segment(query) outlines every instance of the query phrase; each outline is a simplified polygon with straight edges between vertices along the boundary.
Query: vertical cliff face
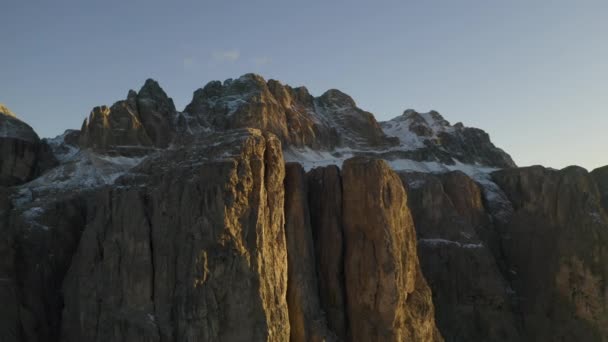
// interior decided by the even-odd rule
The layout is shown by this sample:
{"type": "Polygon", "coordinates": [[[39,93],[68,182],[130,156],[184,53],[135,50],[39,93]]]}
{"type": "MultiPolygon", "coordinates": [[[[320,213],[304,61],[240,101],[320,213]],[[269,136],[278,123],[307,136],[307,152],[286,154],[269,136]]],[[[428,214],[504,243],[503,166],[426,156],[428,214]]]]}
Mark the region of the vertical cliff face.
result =
{"type": "Polygon", "coordinates": [[[72,265],[64,283],[65,307],[63,314],[63,338],[68,341],[99,341],[118,340],[141,341],[207,341],[230,340],[285,341],[290,337],[286,297],[287,283],[287,254],[284,231],[283,196],[284,166],[278,139],[255,132],[239,132],[212,147],[206,142],[151,160],[139,169],[145,179],[139,184],[100,191],[97,195],[72,265]]]}
{"type": "Polygon", "coordinates": [[[310,212],[308,202],[306,175],[301,165],[289,162],[286,166],[285,187],[285,213],[286,219],[285,228],[288,256],[288,280],[287,299],[289,310],[291,341],[321,341],[332,340],[333,334],[328,330],[319,297],[319,283],[317,275],[317,267],[310,212]]]}
{"type": "Polygon", "coordinates": [[[454,172],[441,175],[406,173],[401,175],[409,193],[408,202],[413,214],[418,237],[418,249],[423,271],[433,291],[438,327],[446,339],[457,341],[479,340],[508,341],[570,340],[603,341],[607,339],[606,325],[607,293],[606,281],[608,256],[606,247],[608,222],[602,203],[605,180],[601,169],[588,174],[584,169],[572,167],[559,171],[536,167],[497,171],[491,175],[494,184],[482,179],[481,186],[462,173],[454,172]]]}
{"type": "Polygon", "coordinates": [[[355,341],[370,341],[374,340],[393,341],[411,340],[428,341],[442,340],[434,324],[434,312],[430,290],[420,270],[416,248],[416,237],[413,222],[407,204],[407,196],[399,178],[384,161],[354,158],[346,161],[343,170],[343,215],[345,250],[345,278],[350,335],[355,341]]]}
{"type": "Polygon", "coordinates": [[[14,244],[9,221],[11,206],[9,198],[9,191],[4,187],[0,186],[0,302],[4,304],[0,309],[0,338],[9,342],[16,342],[20,340],[19,300],[18,298],[19,288],[15,278],[15,267],[14,244]]]}
{"type": "Polygon", "coordinates": [[[582,168],[571,167],[558,171],[537,167],[521,168],[493,173],[493,178],[509,197],[514,207],[514,214],[507,224],[500,226],[502,236],[501,245],[504,256],[506,272],[517,296],[523,321],[523,330],[527,340],[570,340],[605,341],[608,337],[608,247],[608,218],[601,204],[601,196],[594,178],[582,168]]]}
{"type": "Polygon", "coordinates": [[[335,166],[330,166],[312,169],[307,175],[308,185],[308,197],[311,216],[311,221],[319,279],[319,288],[321,305],[326,315],[329,329],[341,340],[346,340],[347,334],[346,295],[344,273],[344,239],[342,207],[342,182],[339,168],[335,166]]]}
{"type": "Polygon", "coordinates": [[[49,192],[27,195],[21,188],[3,191],[0,214],[3,239],[0,244],[2,284],[0,296],[12,305],[1,310],[0,336],[11,341],[105,341],[109,340],[152,341],[362,341],[372,339],[441,340],[434,323],[430,292],[419,269],[415,246],[415,237],[403,187],[385,162],[354,160],[344,166],[344,184],[340,170],[334,166],[305,172],[299,164],[284,164],[279,139],[256,130],[237,130],[209,136],[184,147],[155,154],[111,185],[83,192],[49,192]],[[376,212],[379,219],[362,226],[359,221],[367,210],[376,212]],[[365,194],[368,189],[386,199],[380,206],[365,194]]]}
{"type": "Polygon", "coordinates": [[[436,313],[437,325],[447,341],[521,341],[516,309],[513,305],[509,283],[504,279],[492,250],[491,239],[487,236],[493,233],[492,222],[484,207],[482,194],[478,185],[462,172],[456,171],[440,175],[424,173],[404,173],[400,175],[408,191],[408,205],[412,212],[418,239],[418,252],[423,272],[432,290],[436,313]]]}

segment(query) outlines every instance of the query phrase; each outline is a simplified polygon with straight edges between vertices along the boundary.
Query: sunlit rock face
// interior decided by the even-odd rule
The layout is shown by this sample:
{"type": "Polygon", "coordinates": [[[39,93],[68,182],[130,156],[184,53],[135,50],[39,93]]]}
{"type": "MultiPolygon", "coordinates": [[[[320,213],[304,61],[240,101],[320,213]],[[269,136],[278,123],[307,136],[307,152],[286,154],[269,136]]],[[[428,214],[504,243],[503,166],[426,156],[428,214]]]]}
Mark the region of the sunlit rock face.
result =
{"type": "Polygon", "coordinates": [[[105,106],[95,107],[82,125],[79,141],[80,146],[97,150],[102,152],[114,154],[125,154],[144,153],[151,148],[167,148],[174,138],[176,127],[177,112],[173,103],[156,81],[148,79],[138,93],[130,90],[126,100],[119,101],[110,107],[105,106]]]}
{"type": "Polygon", "coordinates": [[[284,194],[283,181],[285,170],[279,141],[272,136],[264,136],[258,131],[242,131],[206,141],[148,160],[135,171],[141,175],[136,179],[119,179],[123,186],[98,192],[72,265],[64,281],[65,305],[63,312],[63,338],[70,341],[100,341],[117,340],[140,341],[219,341],[244,340],[284,341],[289,339],[289,323],[286,297],[287,285],[287,252],[284,227],[284,194]]]}
{"type": "Polygon", "coordinates": [[[244,127],[253,127],[269,131],[277,135],[285,146],[306,147],[316,149],[329,150],[339,147],[387,147],[395,144],[395,140],[386,137],[373,115],[358,108],[353,99],[337,90],[331,90],[319,97],[314,98],[305,87],[293,88],[274,80],[265,81],[262,77],[252,74],[246,74],[235,80],[227,80],[223,83],[216,81],[208,83],[204,88],[195,91],[192,101],[184,110],[187,115],[196,119],[198,124],[213,130],[223,130],[244,127]]]}
{"type": "Polygon", "coordinates": [[[360,158],[346,160],[342,171],[343,189],[344,267],[347,315],[350,327],[350,335],[357,341],[372,341],[376,340],[389,341],[441,341],[442,339],[435,325],[434,310],[430,290],[420,270],[416,248],[416,235],[412,218],[407,203],[407,195],[398,176],[384,161],[360,158]]]}

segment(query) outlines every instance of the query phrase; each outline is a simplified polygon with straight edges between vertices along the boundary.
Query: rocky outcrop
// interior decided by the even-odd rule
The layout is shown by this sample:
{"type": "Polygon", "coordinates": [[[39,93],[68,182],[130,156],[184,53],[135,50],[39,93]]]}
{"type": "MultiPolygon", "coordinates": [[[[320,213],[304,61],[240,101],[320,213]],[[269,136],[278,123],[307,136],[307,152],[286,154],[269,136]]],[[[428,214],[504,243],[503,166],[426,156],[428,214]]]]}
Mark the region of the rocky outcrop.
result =
{"type": "Polygon", "coordinates": [[[432,290],[438,328],[447,341],[520,341],[518,318],[511,296],[512,290],[502,274],[491,249],[493,226],[484,206],[482,193],[478,185],[470,178],[461,172],[457,171],[439,175],[424,173],[404,173],[400,175],[407,189],[408,197],[408,205],[412,213],[418,238],[418,253],[423,272],[432,290]]]}
{"type": "Polygon", "coordinates": [[[0,105],[0,186],[10,186],[24,183],[43,173],[50,168],[56,165],[56,161],[46,143],[40,140],[38,136],[30,126],[20,120],[4,106],[0,105]]]}
{"type": "Polygon", "coordinates": [[[460,122],[453,126],[436,111],[431,111],[427,113],[420,113],[408,108],[402,115],[388,121],[379,123],[387,135],[398,138],[405,150],[390,154],[393,158],[398,157],[418,160],[437,161],[447,164],[453,164],[455,160],[467,164],[476,164],[500,168],[508,168],[516,166],[510,156],[492,143],[488,134],[481,129],[466,127],[460,122]]]}
{"type": "Polygon", "coordinates": [[[316,99],[316,107],[320,115],[327,119],[331,126],[335,127],[345,146],[353,148],[385,148],[398,145],[398,139],[387,137],[378,123],[372,114],[357,107],[354,100],[346,94],[336,89],[330,89],[316,99]]]}
{"type": "Polygon", "coordinates": [[[271,136],[264,136],[258,131],[240,131],[213,137],[190,146],[152,158],[134,170],[134,175],[120,181],[123,186],[104,189],[97,194],[87,216],[87,223],[72,265],[64,282],[65,303],[62,326],[62,338],[67,341],[99,341],[118,340],[141,341],[287,341],[290,333],[286,298],[287,284],[287,254],[284,229],[284,168],[279,140],[271,136]]]}
{"type": "Polygon", "coordinates": [[[136,109],[126,101],[122,101],[115,103],[112,107],[102,106],[93,108],[88,118],[82,125],[80,137],[80,145],[83,147],[93,148],[101,151],[115,147],[128,146],[140,146],[151,147],[152,143],[145,130],[137,114],[136,109]]]}
{"type": "Polygon", "coordinates": [[[593,176],[580,167],[571,167],[558,171],[537,166],[525,168],[499,171],[492,174],[492,178],[505,192],[513,204],[514,212],[510,222],[499,226],[502,235],[501,250],[504,256],[506,274],[517,297],[522,318],[524,338],[531,341],[554,340],[608,341],[608,248],[608,218],[601,204],[601,196],[593,176]]]}
{"type": "Polygon", "coordinates": [[[336,90],[331,90],[317,98],[313,98],[304,87],[292,88],[274,80],[266,81],[260,76],[253,74],[246,74],[235,80],[230,79],[222,83],[218,81],[209,82],[204,88],[195,91],[192,101],[184,110],[187,115],[195,117],[197,124],[216,130],[223,130],[246,127],[251,127],[269,131],[277,135],[285,146],[308,147],[315,149],[330,150],[336,147],[383,147],[395,145],[396,141],[385,136],[373,115],[358,108],[352,98],[336,90]]]}
{"type": "Polygon", "coordinates": [[[456,162],[501,168],[516,166],[509,155],[492,144],[488,135],[483,131],[458,124],[452,126],[438,112],[422,113],[407,109],[402,116],[386,122],[378,123],[373,114],[359,108],[351,97],[336,89],[330,89],[318,97],[313,97],[305,87],[291,87],[274,80],[267,80],[257,74],[246,74],[238,78],[211,82],[194,92],[192,100],[182,112],[177,112],[172,101],[154,80],[147,80],[139,92],[130,91],[126,100],[117,102],[111,107],[96,107],[83,124],[79,140],[82,147],[90,148],[107,155],[139,156],[170,145],[183,146],[207,134],[245,128],[254,128],[275,134],[281,141],[288,161],[300,161],[309,158],[336,159],[336,165],[353,156],[368,156],[392,161],[405,159],[423,162],[437,162],[453,166],[456,162]]]}
{"type": "Polygon", "coordinates": [[[176,129],[175,119],[177,115],[172,99],[168,97],[156,81],[148,79],[138,93],[132,90],[129,92],[126,100],[119,101],[110,107],[105,106],[95,107],[91,112],[88,118],[83,122],[79,139],[80,147],[91,148],[104,153],[131,154],[141,154],[153,147],[164,148],[170,144],[174,137],[176,129]]]}
{"type": "Polygon", "coordinates": [[[343,215],[345,246],[344,267],[350,335],[354,341],[438,341],[442,339],[435,325],[433,304],[430,291],[420,269],[416,248],[416,237],[413,222],[407,204],[407,196],[399,178],[384,161],[360,158],[346,160],[343,169],[343,215]]]}
{"type": "Polygon", "coordinates": [[[148,79],[137,94],[135,100],[137,104],[137,108],[141,122],[147,134],[154,146],[161,148],[166,148],[173,141],[175,133],[175,119],[177,112],[173,100],[169,97],[155,80],[148,79]]]}

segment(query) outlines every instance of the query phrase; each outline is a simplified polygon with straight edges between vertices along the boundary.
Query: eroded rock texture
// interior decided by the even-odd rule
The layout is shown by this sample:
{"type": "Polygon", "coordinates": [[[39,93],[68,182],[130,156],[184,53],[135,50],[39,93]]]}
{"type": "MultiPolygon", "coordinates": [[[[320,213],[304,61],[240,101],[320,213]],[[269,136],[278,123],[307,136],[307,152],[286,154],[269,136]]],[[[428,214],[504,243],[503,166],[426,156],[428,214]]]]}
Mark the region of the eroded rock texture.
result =
{"type": "Polygon", "coordinates": [[[608,341],[608,218],[601,204],[601,196],[594,178],[582,168],[570,167],[559,171],[546,169],[540,166],[494,172],[492,177],[508,196],[514,207],[514,213],[509,223],[500,227],[503,235],[501,247],[504,255],[506,273],[518,298],[519,309],[522,316],[524,337],[531,341],[556,341],[561,340],[608,341]]]}
{"type": "Polygon", "coordinates": [[[38,136],[30,126],[20,120],[4,106],[0,105],[0,186],[11,186],[24,183],[43,173],[43,172],[56,165],[56,161],[47,144],[40,140],[38,136]]]}
{"type": "Polygon", "coordinates": [[[424,173],[404,173],[400,175],[408,191],[408,205],[412,212],[418,238],[418,253],[423,272],[432,290],[436,313],[437,324],[446,341],[521,341],[515,307],[512,303],[512,291],[501,273],[491,248],[493,229],[492,223],[484,207],[482,194],[478,185],[462,172],[457,171],[439,175],[424,173]]]}
{"type": "Polygon", "coordinates": [[[151,80],[111,107],[96,107],[79,131],[68,131],[58,138],[41,141],[33,130],[0,104],[0,341],[442,341],[608,341],[608,215],[608,172],[604,167],[589,173],[576,166],[559,171],[536,167],[516,169],[509,155],[492,144],[485,131],[450,124],[437,112],[419,113],[408,109],[402,116],[381,124],[357,106],[352,98],[336,89],[314,98],[304,87],[294,88],[249,73],[233,81],[213,82],[196,91],[185,111],[180,113],[157,83],[151,80]],[[383,158],[397,168],[434,171],[438,173],[394,173],[385,161],[373,158],[383,158]],[[307,166],[325,165],[305,173],[299,164],[285,163],[282,152],[307,166]],[[490,175],[478,165],[507,168],[490,175]],[[474,179],[453,169],[459,160],[474,179]]]}
{"type": "Polygon", "coordinates": [[[156,81],[148,79],[138,93],[130,90],[126,100],[119,101],[110,107],[105,106],[95,107],[82,125],[79,142],[82,147],[91,148],[106,153],[131,154],[138,154],[145,153],[147,149],[154,147],[166,148],[174,137],[176,128],[175,123],[177,113],[172,99],[168,97],[156,81]]]}
{"type": "Polygon", "coordinates": [[[63,313],[63,338],[68,341],[285,341],[290,338],[286,297],[287,285],[287,253],[285,240],[283,207],[284,195],[283,180],[285,171],[278,139],[253,131],[242,131],[222,137],[220,143],[214,145],[206,141],[150,160],[138,168],[139,182],[126,178],[124,187],[109,188],[98,193],[72,265],[64,282],[65,306],[63,313]]]}
{"type": "Polygon", "coordinates": [[[420,269],[416,248],[416,237],[413,222],[407,204],[407,196],[399,178],[384,161],[361,158],[354,158],[346,161],[343,167],[343,214],[345,249],[344,263],[347,306],[351,338],[355,341],[435,341],[442,340],[435,325],[433,304],[430,291],[420,269]]]}
{"type": "Polygon", "coordinates": [[[260,75],[246,74],[235,80],[227,80],[223,83],[216,81],[208,83],[205,87],[194,92],[192,101],[184,111],[190,125],[194,127],[202,126],[217,130],[223,130],[246,127],[258,128],[276,134],[286,146],[302,147],[306,146],[317,149],[331,149],[337,146],[362,147],[375,147],[396,145],[396,141],[386,136],[372,114],[358,108],[352,98],[336,90],[331,90],[316,99],[304,87],[294,88],[286,86],[275,80],[265,81],[260,75]]]}
{"type": "Polygon", "coordinates": [[[346,295],[344,275],[344,240],[342,206],[342,184],[339,167],[334,166],[312,169],[307,175],[308,183],[311,220],[319,280],[319,289],[321,305],[326,315],[328,327],[340,340],[345,340],[347,336],[346,295]]]}
{"type": "Polygon", "coordinates": [[[308,203],[306,176],[301,165],[289,162],[286,166],[285,189],[285,214],[286,218],[285,231],[287,241],[288,261],[288,280],[287,299],[289,310],[291,341],[320,341],[331,340],[331,335],[328,330],[323,312],[320,304],[315,255],[308,203]]]}

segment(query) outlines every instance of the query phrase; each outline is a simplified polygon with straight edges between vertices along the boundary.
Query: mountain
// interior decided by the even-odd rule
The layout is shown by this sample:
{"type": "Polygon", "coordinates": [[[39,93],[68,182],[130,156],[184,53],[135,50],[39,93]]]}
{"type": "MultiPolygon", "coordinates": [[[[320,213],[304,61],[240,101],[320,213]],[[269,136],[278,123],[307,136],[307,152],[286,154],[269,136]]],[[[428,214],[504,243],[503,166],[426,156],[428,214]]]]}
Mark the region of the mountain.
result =
{"type": "Polygon", "coordinates": [[[603,168],[589,172],[576,166],[556,171],[539,166],[518,168],[508,154],[494,145],[484,130],[451,124],[436,112],[422,113],[411,110],[382,123],[340,90],[329,90],[317,98],[304,87],[295,88],[250,73],[233,80],[213,81],[193,93],[192,101],[181,112],[156,81],[151,80],[111,106],[95,106],[79,130],[69,130],[54,139],[40,139],[32,129],[1,106],[0,121],[0,303],[0,341],[548,341],[559,340],[608,341],[608,219],[606,201],[608,174],[603,168]]]}
{"type": "Polygon", "coordinates": [[[0,104],[0,149],[2,158],[0,158],[0,186],[10,186],[28,181],[39,175],[48,169],[54,166],[56,162],[50,150],[46,144],[40,140],[38,136],[30,126],[20,120],[4,105],[0,104]]]}

